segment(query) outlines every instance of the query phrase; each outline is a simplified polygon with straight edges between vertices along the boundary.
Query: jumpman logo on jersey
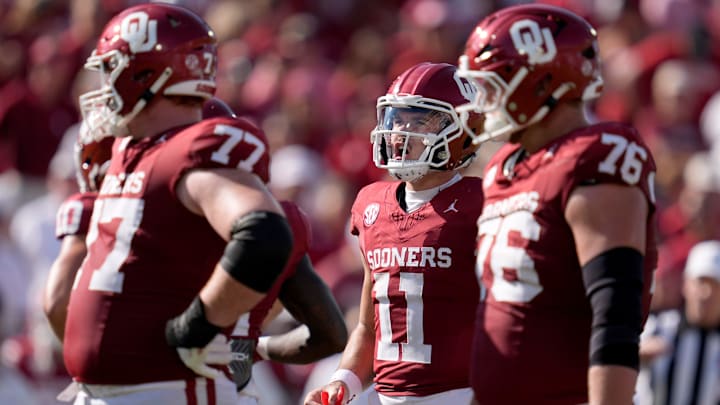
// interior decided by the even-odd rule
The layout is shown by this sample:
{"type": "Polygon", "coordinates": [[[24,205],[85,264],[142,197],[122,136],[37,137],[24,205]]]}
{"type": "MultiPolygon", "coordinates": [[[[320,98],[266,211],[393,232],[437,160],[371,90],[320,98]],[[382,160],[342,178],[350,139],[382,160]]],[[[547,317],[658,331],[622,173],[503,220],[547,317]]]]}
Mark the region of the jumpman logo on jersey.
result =
{"type": "Polygon", "coordinates": [[[444,213],[451,212],[449,211],[459,212],[457,208],[455,206],[458,200],[459,199],[455,199],[443,212],[444,213]]]}

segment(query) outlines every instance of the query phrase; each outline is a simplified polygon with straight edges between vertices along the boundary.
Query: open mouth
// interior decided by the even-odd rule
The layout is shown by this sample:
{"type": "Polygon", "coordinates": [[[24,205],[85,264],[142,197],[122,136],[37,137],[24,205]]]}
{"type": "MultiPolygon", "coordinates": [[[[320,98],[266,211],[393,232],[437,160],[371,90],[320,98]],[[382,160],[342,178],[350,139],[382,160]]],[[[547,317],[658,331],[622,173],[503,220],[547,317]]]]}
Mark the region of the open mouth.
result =
{"type": "Polygon", "coordinates": [[[392,159],[395,160],[402,160],[404,155],[406,151],[403,144],[396,144],[394,145],[393,146],[392,155],[392,159]]]}

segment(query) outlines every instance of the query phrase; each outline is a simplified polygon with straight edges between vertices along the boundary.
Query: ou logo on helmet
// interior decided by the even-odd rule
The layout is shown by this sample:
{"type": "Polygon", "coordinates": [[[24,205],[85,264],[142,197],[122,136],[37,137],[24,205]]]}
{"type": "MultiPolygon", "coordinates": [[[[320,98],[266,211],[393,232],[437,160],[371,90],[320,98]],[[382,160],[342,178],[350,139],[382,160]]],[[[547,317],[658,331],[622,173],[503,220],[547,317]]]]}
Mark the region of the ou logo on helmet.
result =
{"type": "Polygon", "coordinates": [[[467,101],[472,102],[475,98],[478,92],[477,87],[472,83],[467,80],[460,77],[456,71],[453,75],[453,78],[456,83],[461,94],[467,101]]]}
{"type": "Polygon", "coordinates": [[[141,11],[129,14],[122,20],[120,30],[120,37],[129,44],[130,50],[134,53],[146,52],[152,50],[157,43],[157,20],[150,20],[147,13],[141,11]]]}
{"type": "Polygon", "coordinates": [[[524,19],[514,23],[510,29],[510,33],[515,47],[520,55],[527,55],[529,64],[540,64],[549,62],[553,60],[557,53],[556,44],[549,28],[542,28],[533,20],[524,19]]]}

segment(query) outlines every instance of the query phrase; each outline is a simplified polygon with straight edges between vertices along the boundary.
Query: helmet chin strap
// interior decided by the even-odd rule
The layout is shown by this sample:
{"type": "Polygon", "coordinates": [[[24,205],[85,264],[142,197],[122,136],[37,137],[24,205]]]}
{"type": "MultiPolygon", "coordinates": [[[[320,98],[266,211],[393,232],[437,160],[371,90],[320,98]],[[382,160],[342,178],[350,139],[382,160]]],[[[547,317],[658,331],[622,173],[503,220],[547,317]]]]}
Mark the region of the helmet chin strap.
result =
{"type": "Polygon", "coordinates": [[[528,122],[526,126],[536,123],[543,119],[553,108],[557,106],[559,99],[574,87],[574,84],[570,82],[567,82],[560,85],[551,95],[544,104],[538,111],[528,122]]]}
{"type": "Polygon", "coordinates": [[[412,168],[392,168],[388,169],[389,173],[394,177],[399,180],[409,182],[417,181],[426,175],[430,168],[424,167],[414,167],[412,168]]]}
{"type": "MultiPolygon", "coordinates": [[[[116,129],[123,131],[125,136],[127,133],[127,126],[137,115],[154,97],[171,76],[173,71],[170,67],[166,67],[156,81],[143,93],[138,101],[134,106],[130,113],[121,118],[115,125],[116,129]]],[[[119,136],[124,136],[122,135],[116,135],[119,136]]]]}

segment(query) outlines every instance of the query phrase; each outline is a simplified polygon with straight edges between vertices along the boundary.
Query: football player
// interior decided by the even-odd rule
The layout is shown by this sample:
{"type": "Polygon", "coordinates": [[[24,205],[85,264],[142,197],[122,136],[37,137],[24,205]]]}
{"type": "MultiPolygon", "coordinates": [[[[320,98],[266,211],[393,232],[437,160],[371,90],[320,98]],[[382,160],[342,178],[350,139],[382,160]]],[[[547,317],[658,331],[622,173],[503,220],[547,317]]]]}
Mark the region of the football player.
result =
{"type": "Polygon", "coordinates": [[[369,392],[371,403],[389,404],[408,403],[469,404],[473,396],[468,379],[469,365],[467,359],[473,332],[472,322],[479,297],[479,290],[474,271],[474,252],[477,229],[473,219],[479,215],[482,204],[481,179],[462,176],[458,171],[471,162],[477,149],[463,127],[479,127],[482,118],[476,113],[456,113],[454,108],[475,98],[473,85],[459,77],[454,66],[447,64],[423,63],[412,67],[398,76],[377,103],[378,122],[371,134],[374,162],[398,180],[377,182],[364,187],[359,193],[352,208],[351,232],[358,237],[364,265],[364,275],[358,324],[351,334],[338,368],[328,384],[309,393],[304,400],[306,404],[343,404],[355,397],[372,378],[376,389],[369,392]]]}
{"type": "MultiPolygon", "coordinates": [[[[75,144],[75,162],[79,192],[70,196],[58,209],[56,221],[56,237],[62,241],[60,251],[50,270],[44,294],[44,310],[51,328],[62,343],[69,298],[73,280],[86,254],[85,239],[88,229],[96,196],[110,162],[114,137],[110,136],[93,137],[89,132],[84,120],[79,127],[78,138],[75,144]]],[[[228,105],[214,96],[203,104],[203,118],[210,118],[223,115],[231,117],[237,117],[228,105]]]]}
{"type": "MultiPolygon", "coordinates": [[[[252,366],[255,360],[271,360],[282,363],[307,364],[341,351],[347,342],[347,331],[342,314],[329,288],[314,270],[308,255],[311,238],[311,231],[307,215],[292,201],[280,201],[291,229],[294,243],[287,265],[266,295],[250,312],[242,315],[233,329],[231,340],[233,359],[230,366],[239,394],[239,405],[256,405],[262,396],[252,380],[252,366]],[[284,306],[301,325],[281,335],[261,336],[263,326],[284,306]],[[281,306],[274,305],[278,298],[281,306]]],[[[203,118],[223,116],[236,117],[235,112],[223,101],[215,97],[204,103],[203,118]]]]}
{"type": "Polygon", "coordinates": [[[99,140],[93,139],[87,134],[87,126],[81,123],[77,140],[75,144],[76,172],[80,192],[72,195],[64,201],[58,210],[56,218],[56,237],[61,240],[60,250],[50,269],[45,287],[43,307],[50,326],[58,339],[62,342],[64,333],[67,310],[72,284],[76,274],[86,254],[85,240],[98,190],[110,163],[114,137],[106,137],[99,140]]]}
{"type": "Polygon", "coordinates": [[[216,44],[215,34],[203,20],[185,8],[163,3],[149,3],[128,8],[109,20],[85,66],[101,72],[102,88],[81,95],[80,102],[85,122],[93,136],[110,134],[120,137],[95,203],[86,241],[88,252],[76,278],[70,298],[64,338],[64,360],[78,390],[76,404],[97,400],[105,404],[146,403],[190,403],[212,401],[220,405],[238,402],[234,383],[225,374],[232,355],[226,339],[239,316],[259,302],[286,265],[293,238],[281,208],[263,184],[268,180],[268,145],[262,130],[245,120],[223,117],[201,120],[203,103],[215,92],[216,44]]]}
{"type": "Polygon", "coordinates": [[[596,30],[589,23],[566,9],[535,4],[504,8],[484,18],[471,33],[459,61],[459,75],[473,81],[480,88],[474,101],[457,110],[480,112],[486,117],[482,133],[474,140],[510,140],[492,158],[484,170],[485,205],[478,221],[478,272],[487,296],[478,309],[471,367],[471,382],[479,404],[631,404],[638,366],[638,340],[647,312],[656,253],[653,229],[655,198],[653,194],[654,162],[649,150],[634,128],[619,123],[591,123],[586,114],[587,101],[597,97],[602,89],[596,30]]]}

